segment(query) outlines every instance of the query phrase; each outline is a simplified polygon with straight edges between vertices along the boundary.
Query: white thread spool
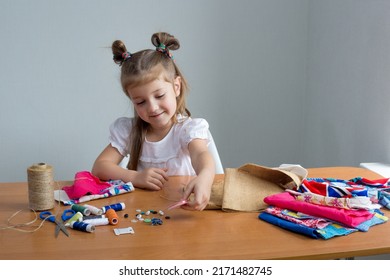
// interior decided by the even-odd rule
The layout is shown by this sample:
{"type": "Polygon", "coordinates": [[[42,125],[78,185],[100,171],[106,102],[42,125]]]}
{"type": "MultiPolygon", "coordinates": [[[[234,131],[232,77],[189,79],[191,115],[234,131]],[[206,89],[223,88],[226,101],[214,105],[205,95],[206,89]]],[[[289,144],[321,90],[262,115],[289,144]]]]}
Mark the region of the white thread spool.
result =
{"type": "Polygon", "coordinates": [[[84,205],[83,206],[89,209],[93,215],[102,215],[103,213],[102,209],[96,207],[91,205],[86,204],[84,205]]]}
{"type": "Polygon", "coordinates": [[[50,165],[43,163],[39,163],[31,166],[27,169],[28,179],[29,203],[30,209],[37,211],[42,211],[46,210],[53,209],[55,201],[54,198],[54,188],[53,169],[50,165]]]}
{"type": "Polygon", "coordinates": [[[108,225],[109,223],[109,222],[108,218],[98,218],[96,219],[91,219],[83,220],[84,223],[90,224],[95,226],[99,226],[108,225]]]}

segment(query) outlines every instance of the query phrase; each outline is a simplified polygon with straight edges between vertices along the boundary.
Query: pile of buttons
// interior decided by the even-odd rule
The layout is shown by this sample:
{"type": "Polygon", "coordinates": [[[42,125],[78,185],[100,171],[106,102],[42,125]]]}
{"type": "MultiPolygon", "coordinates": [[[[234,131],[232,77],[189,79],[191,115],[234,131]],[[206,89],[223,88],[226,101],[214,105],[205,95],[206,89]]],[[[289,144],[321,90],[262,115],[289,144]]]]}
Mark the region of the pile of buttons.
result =
{"type": "MultiPolygon", "coordinates": [[[[152,214],[154,215],[159,214],[160,216],[164,216],[164,212],[161,210],[158,211],[152,210],[143,211],[139,209],[136,210],[137,213],[132,221],[133,222],[143,221],[145,223],[149,223],[154,226],[161,225],[163,224],[163,222],[161,218],[151,217],[153,218],[147,218],[149,217],[144,218],[144,216],[149,216],[152,214]]],[[[169,219],[170,218],[169,216],[165,216],[165,219],[169,219]]]]}

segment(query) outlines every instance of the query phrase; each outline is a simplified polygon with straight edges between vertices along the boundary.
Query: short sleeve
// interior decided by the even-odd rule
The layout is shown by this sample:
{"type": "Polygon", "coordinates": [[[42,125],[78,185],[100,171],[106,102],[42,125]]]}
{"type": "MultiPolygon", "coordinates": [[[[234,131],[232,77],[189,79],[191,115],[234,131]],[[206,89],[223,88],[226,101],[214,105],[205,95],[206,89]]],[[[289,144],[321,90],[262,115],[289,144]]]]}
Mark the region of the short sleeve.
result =
{"type": "Polygon", "coordinates": [[[187,119],[183,125],[181,133],[182,133],[181,137],[182,141],[181,145],[186,148],[190,142],[195,139],[202,139],[207,140],[207,144],[209,144],[211,140],[211,136],[209,132],[209,126],[208,122],[204,119],[198,118],[194,118],[196,119],[187,119]]]}
{"type": "Polygon", "coordinates": [[[129,139],[132,128],[133,119],[131,118],[121,117],[123,118],[119,118],[111,124],[109,129],[110,133],[109,137],[109,141],[112,147],[116,148],[122,156],[126,157],[129,153],[129,144],[130,140],[129,139]]]}

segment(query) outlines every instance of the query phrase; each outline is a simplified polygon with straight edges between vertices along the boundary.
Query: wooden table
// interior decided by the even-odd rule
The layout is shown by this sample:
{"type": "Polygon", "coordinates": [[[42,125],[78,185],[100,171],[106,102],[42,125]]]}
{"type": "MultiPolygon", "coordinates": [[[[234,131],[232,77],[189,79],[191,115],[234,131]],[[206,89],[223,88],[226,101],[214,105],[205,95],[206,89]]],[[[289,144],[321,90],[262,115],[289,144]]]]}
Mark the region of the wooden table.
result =
{"type": "MultiPolygon", "coordinates": [[[[9,229],[0,230],[0,259],[6,260],[33,259],[47,259],[62,260],[127,259],[150,260],[154,259],[177,260],[188,260],[269,259],[334,259],[390,253],[390,223],[374,226],[367,232],[357,232],[347,236],[337,237],[327,240],[317,240],[281,229],[258,219],[258,213],[227,213],[219,210],[189,211],[178,209],[169,212],[171,219],[163,221],[163,226],[153,226],[141,222],[135,223],[131,221],[134,217],[137,209],[147,210],[152,209],[156,210],[165,209],[172,202],[162,197],[162,193],[137,189],[133,192],[109,198],[91,201],[87,203],[98,207],[119,202],[125,202],[126,210],[118,212],[120,219],[119,224],[115,226],[110,225],[97,227],[95,233],[86,233],[70,229],[70,237],[60,234],[58,238],[54,238],[54,224],[47,222],[38,230],[32,233],[21,232],[9,229]],[[113,227],[122,228],[132,226],[136,234],[114,235],[113,227]],[[122,217],[126,212],[130,218],[122,217]]],[[[25,209],[13,219],[11,223],[24,223],[33,219],[36,215],[28,209],[28,193],[27,182],[21,183],[0,183],[0,224],[4,227],[7,223],[7,219],[18,210],[25,209]]],[[[381,178],[381,176],[369,170],[353,167],[309,168],[309,177],[327,177],[349,179],[359,176],[371,179],[381,178]]],[[[189,178],[181,177],[170,177],[170,186],[177,186],[189,178]]],[[[52,211],[60,214],[70,206],[57,205],[52,211]]],[[[73,182],[59,182],[60,186],[69,184],[73,182]]],[[[215,180],[223,180],[222,176],[217,176],[215,180]]],[[[384,210],[387,217],[390,211],[384,210]]],[[[40,224],[40,219],[35,224],[40,224]]]]}

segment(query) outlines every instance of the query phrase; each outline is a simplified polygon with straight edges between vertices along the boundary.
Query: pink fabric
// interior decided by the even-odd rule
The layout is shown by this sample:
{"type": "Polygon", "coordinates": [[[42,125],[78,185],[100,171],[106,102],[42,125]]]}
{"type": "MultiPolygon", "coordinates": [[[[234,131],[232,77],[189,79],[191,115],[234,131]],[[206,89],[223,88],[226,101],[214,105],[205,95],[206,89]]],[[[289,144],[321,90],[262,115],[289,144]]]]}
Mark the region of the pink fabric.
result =
{"type": "Polygon", "coordinates": [[[98,194],[105,189],[111,186],[111,184],[107,182],[102,181],[88,171],[80,171],[82,172],[77,172],[75,176],[74,183],[72,186],[65,186],[61,189],[66,192],[70,199],[77,199],[85,195],[98,194]]]}
{"type": "Polygon", "coordinates": [[[365,210],[356,210],[340,209],[332,207],[312,204],[302,201],[295,200],[293,195],[287,192],[284,192],[269,196],[264,198],[264,202],[270,205],[276,206],[281,208],[285,208],[291,210],[304,213],[313,216],[326,218],[343,224],[347,226],[355,227],[364,222],[372,218],[375,214],[365,210]]]}

